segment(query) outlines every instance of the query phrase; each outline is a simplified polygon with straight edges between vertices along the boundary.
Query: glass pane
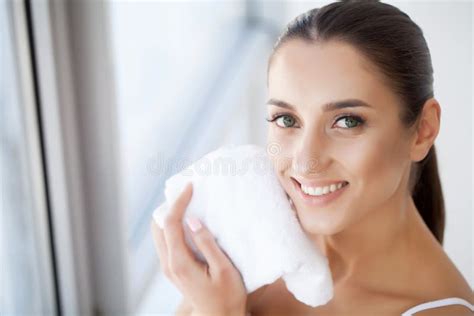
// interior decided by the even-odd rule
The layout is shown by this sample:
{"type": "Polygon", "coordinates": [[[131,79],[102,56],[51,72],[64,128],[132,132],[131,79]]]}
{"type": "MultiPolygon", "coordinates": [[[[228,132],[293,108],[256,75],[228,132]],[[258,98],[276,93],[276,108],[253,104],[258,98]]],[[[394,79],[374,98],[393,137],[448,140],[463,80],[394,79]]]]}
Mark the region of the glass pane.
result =
{"type": "MultiPolygon", "coordinates": [[[[164,179],[179,171],[198,157],[224,143],[263,143],[265,132],[265,109],[264,105],[266,55],[270,50],[273,39],[264,30],[251,23],[249,16],[249,1],[149,2],[110,1],[109,6],[110,25],[119,119],[121,164],[120,169],[125,194],[124,199],[127,211],[128,237],[131,256],[131,273],[132,295],[136,295],[150,279],[150,263],[156,268],[157,256],[151,242],[149,226],[153,209],[162,202],[164,179]]],[[[163,295],[171,291],[163,290],[159,299],[167,301],[170,305],[176,294],[167,299],[163,295]]]]}
{"type": "Polygon", "coordinates": [[[167,2],[139,3],[116,1],[111,4],[112,35],[119,110],[122,151],[122,167],[128,204],[131,239],[142,224],[143,210],[150,206],[150,196],[156,194],[155,178],[151,177],[147,165],[151,157],[156,157],[157,150],[164,150],[169,154],[175,152],[180,146],[180,140],[184,137],[203,101],[208,100],[210,87],[215,81],[232,45],[237,39],[243,25],[244,11],[243,2],[239,1],[221,3],[215,2],[177,3],[167,2]]]}

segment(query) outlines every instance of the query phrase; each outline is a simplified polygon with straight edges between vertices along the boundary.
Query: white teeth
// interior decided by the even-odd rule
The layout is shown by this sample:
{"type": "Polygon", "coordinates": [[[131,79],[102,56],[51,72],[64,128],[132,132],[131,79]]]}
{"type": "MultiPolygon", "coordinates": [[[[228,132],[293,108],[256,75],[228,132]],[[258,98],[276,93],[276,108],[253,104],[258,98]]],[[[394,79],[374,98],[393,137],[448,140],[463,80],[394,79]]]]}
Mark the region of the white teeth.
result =
{"type": "Polygon", "coordinates": [[[302,190],[305,194],[319,196],[324,195],[333,192],[343,187],[343,182],[341,182],[337,184],[331,184],[330,186],[318,187],[307,187],[303,185],[301,185],[302,190]]]}

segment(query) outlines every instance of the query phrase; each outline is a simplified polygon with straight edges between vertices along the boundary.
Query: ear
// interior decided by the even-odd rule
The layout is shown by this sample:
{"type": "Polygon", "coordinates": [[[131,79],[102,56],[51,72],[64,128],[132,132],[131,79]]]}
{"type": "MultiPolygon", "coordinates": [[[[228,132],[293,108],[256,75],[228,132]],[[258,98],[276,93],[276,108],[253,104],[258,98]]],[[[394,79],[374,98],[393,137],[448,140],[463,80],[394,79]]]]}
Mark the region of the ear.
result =
{"type": "Polygon", "coordinates": [[[425,103],[421,114],[420,115],[411,149],[411,154],[410,154],[412,161],[417,162],[422,160],[425,158],[433,144],[439,132],[440,127],[441,109],[439,104],[436,99],[430,98],[425,103]]]}

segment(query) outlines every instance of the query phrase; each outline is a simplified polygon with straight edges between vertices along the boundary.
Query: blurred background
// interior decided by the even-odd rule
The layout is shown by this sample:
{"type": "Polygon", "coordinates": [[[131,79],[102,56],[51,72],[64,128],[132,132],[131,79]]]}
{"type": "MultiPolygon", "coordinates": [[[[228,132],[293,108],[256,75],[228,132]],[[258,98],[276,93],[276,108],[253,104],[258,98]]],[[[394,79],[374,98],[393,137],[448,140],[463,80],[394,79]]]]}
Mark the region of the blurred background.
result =
{"type": "MultiPolygon", "coordinates": [[[[71,315],[108,314],[171,315],[181,299],[179,292],[161,275],[150,232],[151,213],[163,200],[164,180],[207,152],[225,143],[252,143],[264,145],[266,134],[266,62],[274,43],[289,20],[306,10],[324,5],[330,1],[107,1],[1,0],[0,5],[0,129],[1,147],[0,176],[1,180],[0,255],[1,276],[0,315],[71,315]]],[[[441,131],[436,142],[447,213],[444,249],[474,288],[473,178],[472,160],[473,138],[473,3],[468,1],[386,1],[399,7],[422,27],[431,51],[435,72],[435,95],[442,107],[441,131]]]]}

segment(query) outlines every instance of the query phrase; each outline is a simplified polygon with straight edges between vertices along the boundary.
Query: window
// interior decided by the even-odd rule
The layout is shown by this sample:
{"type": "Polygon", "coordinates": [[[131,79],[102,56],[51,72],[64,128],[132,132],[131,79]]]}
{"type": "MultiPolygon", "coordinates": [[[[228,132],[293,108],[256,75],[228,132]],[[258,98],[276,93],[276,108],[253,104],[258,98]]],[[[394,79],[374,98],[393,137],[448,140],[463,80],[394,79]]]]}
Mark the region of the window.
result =
{"type": "Polygon", "coordinates": [[[1,202],[0,215],[0,246],[1,268],[0,313],[7,315],[37,315],[54,314],[56,310],[56,303],[52,252],[51,251],[50,235],[41,151],[40,135],[33,88],[32,71],[30,65],[25,11],[20,2],[1,1],[0,6],[0,39],[2,51],[1,60],[2,75],[0,77],[0,136],[1,140],[0,181],[1,202]]]}
{"type": "Polygon", "coordinates": [[[263,142],[264,132],[255,128],[264,117],[263,96],[265,80],[248,82],[257,64],[263,76],[265,72],[265,55],[271,46],[270,36],[261,29],[249,23],[250,10],[244,1],[222,2],[213,1],[201,2],[132,2],[112,1],[109,6],[110,27],[113,64],[118,111],[120,165],[122,176],[130,255],[132,292],[138,294],[153,275],[150,271],[156,269],[157,257],[151,242],[149,227],[152,212],[164,199],[163,191],[166,178],[179,171],[198,157],[225,142],[248,143],[263,142]]]}

